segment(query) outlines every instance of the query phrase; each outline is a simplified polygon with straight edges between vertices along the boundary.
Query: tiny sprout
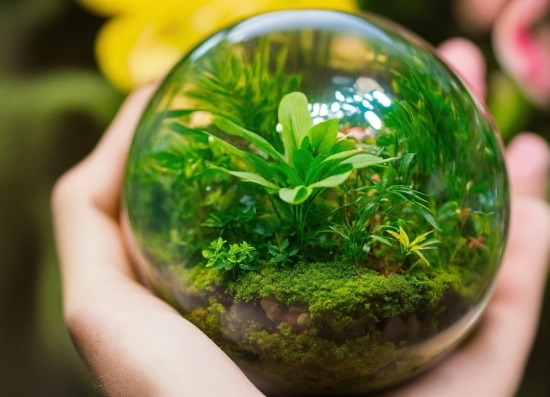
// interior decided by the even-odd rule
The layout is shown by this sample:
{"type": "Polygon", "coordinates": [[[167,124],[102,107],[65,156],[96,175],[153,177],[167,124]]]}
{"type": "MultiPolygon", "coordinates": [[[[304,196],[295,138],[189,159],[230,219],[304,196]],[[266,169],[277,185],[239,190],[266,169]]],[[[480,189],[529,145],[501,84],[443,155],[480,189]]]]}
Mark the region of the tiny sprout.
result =
{"type": "Polygon", "coordinates": [[[206,267],[212,267],[217,270],[243,270],[248,271],[259,270],[260,266],[254,262],[254,260],[258,254],[255,248],[250,245],[244,240],[240,245],[232,244],[228,250],[223,245],[227,242],[220,237],[218,239],[211,242],[210,247],[202,252],[203,257],[208,260],[206,267]]]}
{"type": "Polygon", "coordinates": [[[291,257],[295,256],[298,252],[298,248],[292,248],[287,251],[289,247],[289,242],[287,238],[278,246],[270,245],[268,249],[269,253],[272,257],[270,260],[271,263],[277,263],[283,267],[287,267],[293,263],[291,257]]]}

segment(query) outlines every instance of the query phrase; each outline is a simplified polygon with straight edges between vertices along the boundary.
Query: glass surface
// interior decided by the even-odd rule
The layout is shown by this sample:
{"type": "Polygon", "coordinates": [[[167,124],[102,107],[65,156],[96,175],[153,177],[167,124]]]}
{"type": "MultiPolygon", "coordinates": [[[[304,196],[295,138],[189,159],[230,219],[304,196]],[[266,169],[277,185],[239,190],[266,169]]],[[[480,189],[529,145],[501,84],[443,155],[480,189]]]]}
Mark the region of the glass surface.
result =
{"type": "Polygon", "coordinates": [[[391,386],[416,374],[457,344],[475,323],[488,298],[505,246],[509,207],[507,179],[499,140],[488,114],[447,66],[421,41],[396,26],[372,16],[356,16],[337,12],[308,10],[271,13],[255,17],[217,33],[186,56],[169,74],[148,106],[137,129],[129,157],[125,181],[124,202],[131,231],[138,270],[144,281],[219,345],[264,392],[275,394],[353,394],[391,386]]]}

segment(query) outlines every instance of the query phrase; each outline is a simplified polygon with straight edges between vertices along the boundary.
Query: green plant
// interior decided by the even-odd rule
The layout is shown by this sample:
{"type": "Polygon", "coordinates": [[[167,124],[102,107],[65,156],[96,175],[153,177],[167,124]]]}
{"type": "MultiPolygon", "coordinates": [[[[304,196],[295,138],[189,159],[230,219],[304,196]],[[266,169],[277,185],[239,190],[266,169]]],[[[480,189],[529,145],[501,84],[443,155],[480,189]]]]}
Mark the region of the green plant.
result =
{"type": "Polygon", "coordinates": [[[253,262],[257,255],[256,249],[244,241],[239,245],[237,244],[232,244],[228,250],[223,245],[227,242],[220,237],[218,239],[211,242],[210,247],[202,252],[203,257],[209,260],[208,261],[206,267],[212,267],[217,270],[244,270],[246,271],[259,270],[260,266],[253,262]]]}
{"type": "Polygon", "coordinates": [[[299,250],[298,248],[289,248],[289,242],[286,238],[279,246],[274,245],[270,245],[268,249],[269,253],[272,257],[271,256],[270,262],[279,264],[280,266],[285,267],[289,266],[294,260],[290,258],[297,254],[299,250]]]}
{"type": "MultiPolygon", "coordinates": [[[[240,159],[247,169],[246,171],[231,170],[211,164],[211,167],[237,177],[243,181],[254,183],[263,187],[269,195],[277,195],[283,203],[290,204],[290,207],[281,206],[293,223],[299,244],[302,245],[307,216],[312,203],[327,188],[334,188],[345,182],[353,170],[381,165],[398,158],[384,158],[364,153],[356,149],[355,141],[344,139],[338,140],[339,122],[333,118],[313,126],[308,107],[308,101],[304,94],[296,92],[285,96],[279,105],[279,120],[282,126],[281,138],[285,153],[281,153],[262,137],[237,125],[228,119],[218,116],[214,117],[214,124],[222,131],[230,135],[242,138],[255,147],[257,153],[269,157],[272,161],[267,161],[259,155],[246,152],[209,132],[211,144],[216,145],[226,152],[240,159]]],[[[274,207],[277,212],[277,206],[274,202],[274,207]]]]}
{"type": "Polygon", "coordinates": [[[224,235],[228,231],[235,231],[252,221],[256,216],[256,208],[253,206],[239,206],[235,207],[231,207],[224,212],[211,212],[206,221],[201,225],[203,226],[217,229],[220,236],[224,235]]]}
{"type": "Polygon", "coordinates": [[[415,253],[420,258],[414,265],[419,262],[423,262],[430,267],[430,264],[422,252],[423,251],[431,250],[435,249],[434,245],[440,243],[440,240],[434,239],[426,240],[428,236],[432,231],[419,235],[411,242],[407,234],[403,228],[399,225],[399,233],[392,230],[386,230],[391,235],[400,243],[401,253],[401,260],[403,261],[408,256],[415,253]]]}
{"type": "MultiPolygon", "coordinates": [[[[432,227],[439,228],[430,210],[427,206],[427,196],[407,186],[398,184],[390,185],[395,181],[397,174],[391,163],[387,167],[380,183],[372,181],[370,185],[357,188],[345,192],[345,197],[356,196],[347,203],[339,207],[335,210],[343,213],[342,219],[337,222],[332,222],[330,229],[322,231],[332,233],[340,237],[345,254],[352,262],[357,263],[365,249],[366,244],[371,240],[391,246],[389,240],[380,234],[390,226],[385,225],[389,222],[388,216],[398,208],[405,205],[422,216],[432,227]],[[379,213],[378,225],[375,225],[374,216],[379,213]],[[383,204],[387,207],[383,211],[378,211],[383,204]],[[391,198],[396,199],[394,203],[388,203],[391,198]]],[[[399,169],[401,173],[406,173],[415,154],[408,154],[402,158],[399,169]]]]}
{"type": "Polygon", "coordinates": [[[261,39],[253,58],[249,60],[245,56],[243,52],[228,48],[214,53],[203,62],[195,73],[197,77],[186,94],[190,98],[195,99],[199,108],[224,117],[236,124],[253,131],[262,131],[268,140],[277,148],[281,149],[280,143],[276,129],[277,119],[277,107],[282,97],[287,94],[298,89],[301,79],[299,75],[288,73],[285,69],[289,50],[287,46],[274,48],[274,44],[261,39]]]}

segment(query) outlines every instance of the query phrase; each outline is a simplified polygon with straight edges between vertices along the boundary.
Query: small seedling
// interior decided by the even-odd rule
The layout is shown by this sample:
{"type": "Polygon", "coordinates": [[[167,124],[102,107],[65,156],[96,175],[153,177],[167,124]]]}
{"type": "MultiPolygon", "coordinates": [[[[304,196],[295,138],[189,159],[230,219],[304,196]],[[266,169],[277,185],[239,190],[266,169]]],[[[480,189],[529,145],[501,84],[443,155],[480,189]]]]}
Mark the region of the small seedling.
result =
{"type": "Polygon", "coordinates": [[[269,253],[272,257],[270,260],[270,262],[279,264],[282,267],[287,267],[291,265],[294,260],[290,258],[297,254],[299,250],[298,248],[289,248],[289,242],[287,238],[278,246],[270,245],[268,249],[269,253]]]}
{"type": "Polygon", "coordinates": [[[208,259],[206,267],[212,267],[217,270],[243,270],[248,271],[259,270],[260,266],[253,262],[257,255],[256,249],[244,241],[240,245],[236,244],[232,244],[228,251],[224,244],[227,242],[220,237],[212,242],[211,243],[209,249],[203,251],[202,254],[204,258],[208,259]]]}
{"type": "Polygon", "coordinates": [[[430,267],[430,264],[422,252],[423,251],[437,249],[433,246],[441,242],[439,240],[435,239],[426,240],[428,236],[432,231],[419,235],[411,243],[407,234],[403,228],[399,225],[399,233],[391,230],[386,231],[391,235],[400,243],[401,251],[401,259],[404,260],[408,256],[415,253],[420,259],[414,263],[423,262],[430,267]]]}

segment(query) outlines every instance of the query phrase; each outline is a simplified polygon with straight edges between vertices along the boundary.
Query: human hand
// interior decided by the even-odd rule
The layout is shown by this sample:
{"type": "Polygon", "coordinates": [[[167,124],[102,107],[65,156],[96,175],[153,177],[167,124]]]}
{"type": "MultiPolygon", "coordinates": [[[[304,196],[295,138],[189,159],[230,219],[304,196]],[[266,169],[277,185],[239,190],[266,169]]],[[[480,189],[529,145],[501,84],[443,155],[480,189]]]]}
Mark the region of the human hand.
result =
{"type": "Polygon", "coordinates": [[[154,88],[148,87],[131,95],[97,147],[88,157],[62,177],[54,189],[53,198],[54,223],[63,282],[63,307],[66,321],[74,343],[96,378],[100,389],[110,396],[240,396],[261,396],[259,392],[228,357],[204,334],[182,317],[169,305],[156,297],[138,282],[125,249],[119,221],[119,205],[124,166],[133,130],[154,88]]]}
{"type": "MultiPolygon", "coordinates": [[[[125,249],[119,219],[119,201],[125,160],[135,124],[153,90],[149,87],[131,96],[93,153],[58,181],[53,196],[54,220],[63,280],[65,318],[74,341],[105,393],[114,396],[261,396],[259,392],[228,357],[206,336],[138,282],[125,249]]],[[[529,135],[518,138],[508,151],[507,156],[513,197],[512,210],[512,226],[508,249],[495,294],[476,332],[452,354],[426,374],[385,395],[403,396],[488,395],[512,395],[518,385],[535,331],[545,277],[550,235],[550,213],[544,199],[549,154],[545,145],[539,138],[529,135]]],[[[461,41],[441,50],[467,78],[478,94],[483,91],[482,61],[470,58],[473,49],[461,41]]]]}

